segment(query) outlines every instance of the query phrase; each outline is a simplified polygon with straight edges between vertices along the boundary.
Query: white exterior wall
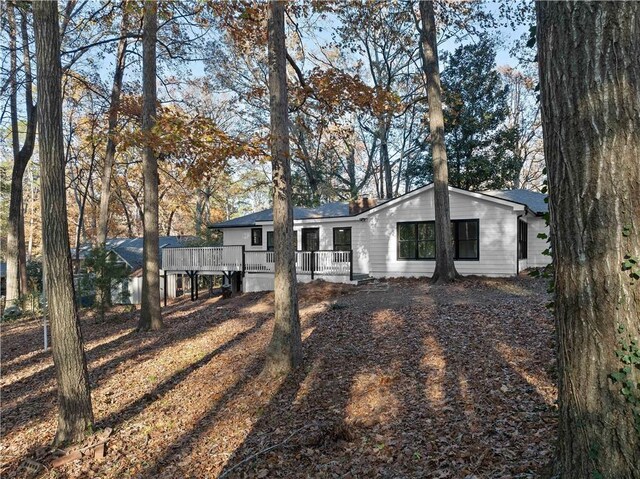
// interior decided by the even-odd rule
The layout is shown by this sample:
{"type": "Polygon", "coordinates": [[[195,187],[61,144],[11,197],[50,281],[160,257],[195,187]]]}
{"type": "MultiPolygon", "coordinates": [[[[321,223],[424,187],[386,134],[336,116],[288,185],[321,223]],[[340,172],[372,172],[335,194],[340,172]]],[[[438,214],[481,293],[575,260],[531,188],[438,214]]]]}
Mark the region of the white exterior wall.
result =
{"type": "Polygon", "coordinates": [[[527,267],[530,268],[544,267],[551,262],[551,257],[541,253],[549,247],[546,239],[541,239],[536,236],[540,233],[544,233],[549,235],[549,229],[543,217],[529,215],[524,218],[528,224],[528,235],[527,239],[528,243],[528,250],[527,267]]]}
{"type": "MultiPolygon", "coordinates": [[[[253,273],[246,273],[243,279],[243,292],[274,291],[274,276],[271,274],[253,273]]],[[[315,276],[314,280],[321,280],[334,283],[351,283],[348,276],[315,276]]],[[[297,278],[298,283],[307,283],[312,281],[310,275],[306,274],[302,275],[298,273],[297,278]]]]}
{"type": "MultiPolygon", "coordinates": [[[[450,203],[451,219],[479,219],[479,260],[471,260],[455,261],[457,272],[463,275],[512,276],[516,274],[517,248],[516,238],[518,213],[510,206],[499,204],[489,200],[479,199],[454,191],[450,191],[450,203]]],[[[435,260],[397,260],[397,223],[412,221],[431,221],[435,220],[433,188],[406,200],[382,209],[378,212],[372,212],[367,221],[370,233],[369,249],[370,263],[370,274],[375,277],[421,276],[432,276],[435,266],[435,260]]]]}

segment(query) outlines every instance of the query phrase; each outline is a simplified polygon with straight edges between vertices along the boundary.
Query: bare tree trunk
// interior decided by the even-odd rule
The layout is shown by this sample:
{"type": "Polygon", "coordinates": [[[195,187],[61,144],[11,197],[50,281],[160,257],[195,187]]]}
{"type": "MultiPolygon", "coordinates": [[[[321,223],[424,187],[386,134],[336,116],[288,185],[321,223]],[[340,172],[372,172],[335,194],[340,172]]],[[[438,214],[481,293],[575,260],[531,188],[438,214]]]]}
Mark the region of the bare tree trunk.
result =
{"type": "Polygon", "coordinates": [[[128,14],[127,3],[126,0],[122,3],[121,38],[118,43],[116,58],[116,64],[110,100],[110,106],[108,119],[107,142],[103,170],[101,190],[97,238],[97,244],[101,246],[105,244],[108,233],[108,225],[109,205],[111,189],[111,179],[116,147],[114,139],[115,131],[117,126],[119,106],[125,65],[127,41],[126,35],[128,24],[128,14]]]}
{"type": "Polygon", "coordinates": [[[55,444],[80,441],[93,423],[92,407],[86,363],[75,301],[66,209],[64,151],[62,129],[62,111],[60,45],[57,2],[33,2],[33,7],[38,72],[37,90],[39,95],[39,141],[41,168],[41,195],[43,252],[49,315],[51,326],[53,354],[58,388],[59,413],[55,444]]]}
{"type": "Polygon", "coordinates": [[[161,316],[159,280],[159,214],[158,197],[159,179],[157,158],[153,149],[152,136],[156,118],[156,48],[157,26],[157,4],[155,0],[145,0],[144,7],[143,48],[143,97],[142,128],[145,138],[145,144],[143,152],[144,198],[144,216],[143,225],[144,231],[143,254],[143,279],[140,318],[138,324],[138,330],[158,330],[164,327],[161,316]]]}
{"type": "MultiPolygon", "coordinates": [[[[26,245],[25,226],[24,222],[25,218],[25,214],[24,201],[22,201],[21,206],[19,226],[18,257],[18,264],[20,283],[20,291],[21,295],[27,294],[29,289],[28,286],[27,270],[26,265],[26,245]]],[[[24,193],[23,198],[24,200],[24,193]]]]}
{"type": "Polygon", "coordinates": [[[21,294],[26,293],[26,255],[24,243],[23,180],[25,170],[35,145],[36,113],[32,98],[32,82],[29,55],[28,36],[26,30],[26,21],[22,21],[22,31],[25,80],[25,104],[27,115],[27,127],[26,136],[21,149],[18,128],[18,119],[17,96],[18,92],[17,77],[17,29],[14,3],[7,3],[7,17],[9,28],[10,70],[9,74],[12,141],[14,163],[12,173],[9,212],[7,234],[7,250],[6,254],[7,262],[6,297],[8,303],[17,300],[21,294]]]}
{"type": "Polygon", "coordinates": [[[382,119],[383,124],[380,129],[380,149],[381,177],[384,176],[384,186],[381,185],[381,189],[384,194],[384,198],[389,199],[393,198],[393,181],[388,147],[389,135],[389,126],[387,118],[382,119]]]}
{"type": "Polygon", "coordinates": [[[419,5],[421,18],[421,46],[429,109],[429,119],[433,165],[435,216],[436,250],[436,264],[432,281],[439,283],[452,282],[458,276],[454,262],[454,254],[451,233],[451,227],[448,184],[448,172],[444,133],[444,122],[442,109],[441,90],[437,45],[435,17],[432,1],[420,1],[419,5]]]}
{"type": "Polygon", "coordinates": [[[170,214],[167,223],[166,230],[166,234],[167,236],[171,236],[172,226],[173,220],[176,210],[177,209],[173,209],[170,214]]]}
{"type": "Polygon", "coordinates": [[[33,164],[29,171],[30,200],[29,201],[29,238],[27,250],[27,256],[30,261],[32,259],[33,249],[35,209],[34,207],[35,201],[35,188],[34,183],[35,181],[33,171],[33,164]]]}
{"type": "MultiPolygon", "coordinates": [[[[96,161],[96,146],[94,142],[92,150],[86,185],[82,194],[78,207],[79,211],[77,229],[76,227],[75,250],[75,257],[76,273],[80,272],[80,252],[82,240],[82,233],[84,229],[84,222],[86,203],[91,185],[94,166],[96,161]]],[[[79,175],[78,180],[78,186],[81,186],[81,180],[79,175]]],[[[104,302],[101,297],[99,303],[103,304],[104,302]]],[[[99,243],[100,246],[104,246],[104,243],[99,243]]],[[[99,291],[95,292],[100,295],[99,291]]],[[[94,133],[92,130],[92,136],[94,133]]]]}
{"type": "Polygon", "coordinates": [[[640,478],[640,396],[637,385],[640,381],[640,354],[636,346],[640,333],[640,288],[623,266],[627,254],[640,262],[640,39],[640,2],[542,2],[537,5],[538,41],[544,149],[548,172],[551,230],[555,272],[555,312],[558,337],[559,410],[559,472],[563,479],[594,477],[611,478],[640,478]]]}
{"type": "Polygon", "coordinates": [[[268,22],[268,51],[271,122],[271,147],[273,178],[273,211],[275,264],[274,295],[275,324],[272,338],[267,351],[267,363],[265,369],[269,374],[278,375],[285,374],[299,365],[302,359],[302,349],[297,297],[297,284],[295,264],[295,253],[292,246],[293,236],[293,221],[289,139],[284,16],[285,2],[271,0],[269,5],[268,22]]]}

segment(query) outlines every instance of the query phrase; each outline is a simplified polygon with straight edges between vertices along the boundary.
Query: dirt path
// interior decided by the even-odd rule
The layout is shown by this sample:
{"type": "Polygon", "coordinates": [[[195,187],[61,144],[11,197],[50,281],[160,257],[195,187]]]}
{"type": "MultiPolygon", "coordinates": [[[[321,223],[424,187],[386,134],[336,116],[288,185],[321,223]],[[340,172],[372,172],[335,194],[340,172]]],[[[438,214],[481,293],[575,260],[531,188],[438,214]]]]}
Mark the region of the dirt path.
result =
{"type": "MultiPolygon", "coordinates": [[[[274,382],[259,376],[272,326],[272,294],[251,293],[227,300],[213,299],[173,304],[164,314],[169,328],[161,333],[134,334],[135,314],[121,314],[100,325],[88,318],[83,325],[89,362],[97,427],[114,427],[105,460],[75,463],[43,477],[219,477],[350,477],[519,478],[540,477],[551,458],[556,423],[553,378],[553,325],[545,307],[544,283],[526,277],[501,280],[469,279],[448,287],[435,287],[418,280],[399,280],[356,287],[322,283],[302,286],[301,312],[305,357],[304,367],[291,376],[274,382]]],[[[41,330],[37,322],[2,326],[2,477],[20,477],[16,469],[24,457],[38,458],[55,432],[55,387],[50,353],[38,352],[41,330]]]]}

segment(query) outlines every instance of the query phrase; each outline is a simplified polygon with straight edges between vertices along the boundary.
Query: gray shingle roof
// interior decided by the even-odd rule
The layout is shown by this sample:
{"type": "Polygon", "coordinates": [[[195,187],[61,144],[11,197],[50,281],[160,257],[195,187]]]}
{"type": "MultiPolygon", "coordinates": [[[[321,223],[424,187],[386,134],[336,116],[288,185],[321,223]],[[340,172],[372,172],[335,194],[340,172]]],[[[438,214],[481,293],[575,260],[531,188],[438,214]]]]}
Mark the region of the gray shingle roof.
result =
{"type": "MultiPolygon", "coordinates": [[[[143,267],[143,238],[139,238],[113,238],[107,239],[105,245],[107,249],[113,251],[118,255],[135,271],[143,267]]],[[[162,236],[159,238],[160,256],[159,260],[161,265],[162,247],[175,247],[184,246],[184,242],[188,238],[175,236],[162,236]]],[[[81,245],[80,256],[82,257],[86,256],[93,246],[89,244],[81,245]]]]}
{"type": "MultiPolygon", "coordinates": [[[[525,205],[532,211],[537,214],[542,214],[548,211],[548,207],[544,200],[546,195],[541,193],[522,189],[515,189],[513,190],[498,190],[482,191],[481,193],[487,195],[525,205]]],[[[294,207],[294,220],[318,218],[330,218],[350,216],[348,203],[334,202],[314,208],[310,208],[294,207]]],[[[272,213],[272,209],[266,209],[261,211],[225,221],[216,223],[209,226],[211,228],[220,228],[249,227],[254,226],[259,222],[272,221],[273,217],[272,213]]],[[[380,202],[377,206],[381,206],[384,202],[380,202]]]]}
{"type": "MultiPolygon", "coordinates": [[[[320,206],[316,208],[310,208],[294,207],[293,211],[295,220],[319,218],[327,218],[349,216],[349,207],[348,203],[332,202],[320,206]]],[[[273,217],[272,208],[253,213],[226,221],[217,223],[210,225],[211,228],[219,228],[242,227],[254,226],[257,222],[272,221],[273,217]]]]}
{"type": "Polygon", "coordinates": [[[542,214],[548,212],[548,206],[544,200],[547,196],[546,194],[524,189],[514,189],[512,190],[491,190],[481,192],[484,194],[519,203],[526,205],[530,210],[537,214],[542,214]]]}

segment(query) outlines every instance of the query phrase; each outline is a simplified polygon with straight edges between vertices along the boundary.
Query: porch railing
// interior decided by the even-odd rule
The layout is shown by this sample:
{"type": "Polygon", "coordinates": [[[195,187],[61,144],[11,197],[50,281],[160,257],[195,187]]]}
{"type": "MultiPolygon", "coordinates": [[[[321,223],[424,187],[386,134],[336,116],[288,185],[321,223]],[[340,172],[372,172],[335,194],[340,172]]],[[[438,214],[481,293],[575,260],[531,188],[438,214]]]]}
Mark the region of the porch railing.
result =
{"type": "Polygon", "coordinates": [[[221,247],[170,247],[162,248],[162,269],[166,271],[218,271],[222,272],[237,271],[243,271],[244,246],[223,246],[221,247]]]}
{"type": "MultiPolygon", "coordinates": [[[[344,251],[323,250],[319,251],[296,251],[296,273],[304,275],[311,275],[312,279],[316,276],[353,276],[352,251],[344,251]]],[[[249,273],[274,273],[274,263],[275,257],[273,251],[245,251],[245,271],[249,273]]]]}

